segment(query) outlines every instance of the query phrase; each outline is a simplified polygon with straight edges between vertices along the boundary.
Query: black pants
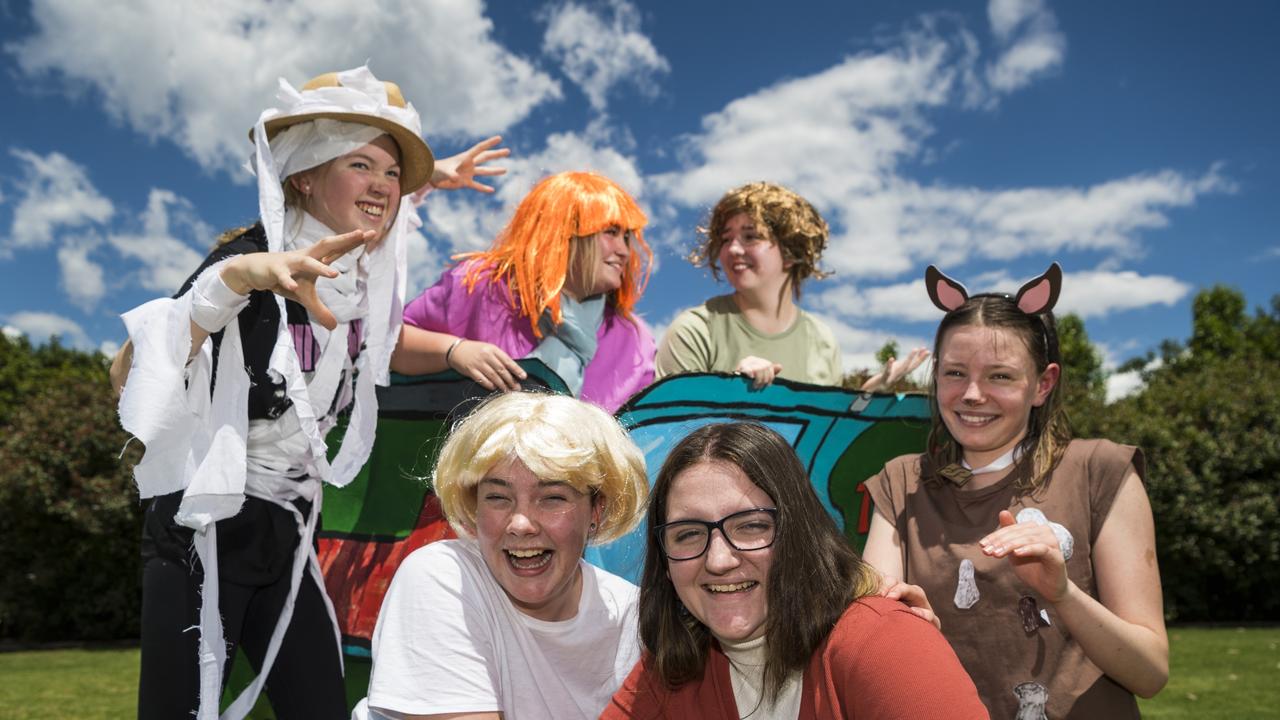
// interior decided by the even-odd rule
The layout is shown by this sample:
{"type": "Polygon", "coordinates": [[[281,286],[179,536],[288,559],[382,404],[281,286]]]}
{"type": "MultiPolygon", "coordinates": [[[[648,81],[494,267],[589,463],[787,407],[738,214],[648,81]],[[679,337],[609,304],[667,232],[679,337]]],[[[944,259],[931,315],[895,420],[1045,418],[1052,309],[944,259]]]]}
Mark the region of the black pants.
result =
{"type": "MultiPolygon", "coordinates": [[[[191,547],[192,532],[171,522],[180,498],[175,494],[154,499],[147,512],[143,532],[143,594],[141,660],[138,718],[164,720],[191,717],[198,705],[199,683],[198,656],[200,591],[203,573],[191,547]]],[[[293,552],[299,540],[293,514],[268,502],[249,497],[238,516],[218,523],[219,605],[228,652],[224,683],[238,647],[242,649],[257,672],[289,589],[293,552]]],[[[320,588],[308,573],[303,574],[293,615],[264,688],[278,719],[296,718],[345,720],[348,716],[337,644],[320,588]]],[[[310,507],[299,501],[304,518],[310,507]]]]}

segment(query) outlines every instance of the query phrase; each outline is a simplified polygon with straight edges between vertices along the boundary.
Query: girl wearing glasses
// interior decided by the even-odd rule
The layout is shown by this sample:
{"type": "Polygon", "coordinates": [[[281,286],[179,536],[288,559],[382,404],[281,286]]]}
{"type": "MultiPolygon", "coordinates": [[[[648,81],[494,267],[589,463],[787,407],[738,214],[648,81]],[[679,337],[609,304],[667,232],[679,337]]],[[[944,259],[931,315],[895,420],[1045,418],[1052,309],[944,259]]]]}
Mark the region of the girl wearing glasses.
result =
{"type": "Polygon", "coordinates": [[[640,597],[640,634],[645,652],[602,718],[987,718],[973,684],[938,631],[900,603],[876,595],[877,574],[855,554],[818,498],[792,448],[775,432],[753,422],[708,425],[687,436],[671,451],[654,484],[648,514],[650,529],[640,597]]]}
{"type": "Polygon", "coordinates": [[[587,564],[582,558],[586,544],[614,540],[634,527],[648,488],[643,455],[614,419],[598,407],[564,396],[517,392],[501,394],[488,401],[455,428],[442,448],[434,473],[434,485],[446,516],[462,538],[435,542],[412,553],[398,569],[383,604],[372,641],[373,666],[368,701],[371,717],[415,718],[463,715],[472,720],[496,720],[502,718],[595,719],[637,660],[636,588],[625,580],[587,564]]]}

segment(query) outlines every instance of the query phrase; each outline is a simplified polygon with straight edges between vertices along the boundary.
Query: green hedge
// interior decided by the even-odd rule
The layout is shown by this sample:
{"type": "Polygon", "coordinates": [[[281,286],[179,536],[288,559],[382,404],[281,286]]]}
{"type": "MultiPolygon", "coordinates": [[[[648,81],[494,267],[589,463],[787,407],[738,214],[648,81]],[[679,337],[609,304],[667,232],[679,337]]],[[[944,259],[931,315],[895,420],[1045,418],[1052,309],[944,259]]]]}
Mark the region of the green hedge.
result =
{"type": "Polygon", "coordinates": [[[33,349],[23,341],[0,340],[0,396],[21,397],[20,403],[7,404],[0,432],[0,614],[0,638],[28,641],[93,640],[137,637],[140,600],[139,544],[141,509],[129,470],[140,455],[134,447],[119,458],[128,437],[119,428],[103,359],[95,354],[80,354],[55,346],[33,349]]]}

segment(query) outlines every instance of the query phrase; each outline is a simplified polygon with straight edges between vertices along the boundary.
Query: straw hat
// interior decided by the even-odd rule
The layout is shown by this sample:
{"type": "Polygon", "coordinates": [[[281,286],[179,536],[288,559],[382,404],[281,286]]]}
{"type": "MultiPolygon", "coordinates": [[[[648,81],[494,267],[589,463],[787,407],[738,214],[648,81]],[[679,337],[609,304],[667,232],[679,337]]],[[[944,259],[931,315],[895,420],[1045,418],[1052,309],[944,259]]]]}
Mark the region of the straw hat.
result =
{"type": "MultiPolygon", "coordinates": [[[[329,72],[310,79],[299,91],[301,98],[307,99],[265,121],[265,129],[269,140],[288,127],[312,120],[323,118],[369,125],[382,130],[392,137],[400,149],[401,183],[401,194],[410,194],[427,184],[434,170],[434,156],[421,134],[419,118],[412,105],[406,102],[398,85],[389,81],[380,81],[385,88],[385,103],[370,95],[367,102],[352,103],[333,102],[323,97],[325,88],[346,88],[340,80],[340,73],[329,72]]],[[[249,132],[250,141],[255,137],[252,127],[249,132]]]]}

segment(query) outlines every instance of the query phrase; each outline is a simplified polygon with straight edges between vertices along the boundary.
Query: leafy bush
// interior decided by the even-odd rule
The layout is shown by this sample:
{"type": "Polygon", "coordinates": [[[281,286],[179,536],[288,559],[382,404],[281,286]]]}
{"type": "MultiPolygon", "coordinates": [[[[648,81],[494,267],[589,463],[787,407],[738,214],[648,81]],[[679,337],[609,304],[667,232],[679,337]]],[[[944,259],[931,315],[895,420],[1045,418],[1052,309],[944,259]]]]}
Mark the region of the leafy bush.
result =
{"type": "Polygon", "coordinates": [[[1147,386],[1139,393],[1105,408],[1097,420],[1099,435],[1143,447],[1148,462],[1148,490],[1153,507],[1167,618],[1182,620],[1275,620],[1280,617],[1280,596],[1272,590],[1280,580],[1280,396],[1280,367],[1273,352],[1280,337],[1280,298],[1271,313],[1245,317],[1243,299],[1236,291],[1219,287],[1199,293],[1194,303],[1194,329],[1187,350],[1165,354],[1165,365],[1146,374],[1147,386]]]}
{"type": "Polygon", "coordinates": [[[0,612],[0,637],[29,641],[110,639],[137,636],[140,599],[139,537],[142,512],[130,470],[140,455],[135,447],[119,457],[128,437],[119,429],[104,360],[99,355],[79,353],[53,345],[34,350],[24,342],[0,339],[0,396],[5,398],[0,435],[0,612]]]}

